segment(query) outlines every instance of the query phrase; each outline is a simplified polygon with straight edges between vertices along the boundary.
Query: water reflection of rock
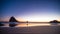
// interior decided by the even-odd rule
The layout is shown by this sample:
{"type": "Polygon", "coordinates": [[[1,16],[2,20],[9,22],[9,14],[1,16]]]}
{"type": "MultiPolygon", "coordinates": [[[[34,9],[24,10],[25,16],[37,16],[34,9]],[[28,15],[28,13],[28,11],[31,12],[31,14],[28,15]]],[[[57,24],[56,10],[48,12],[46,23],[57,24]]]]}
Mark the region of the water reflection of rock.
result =
{"type": "Polygon", "coordinates": [[[12,16],[9,21],[10,22],[9,25],[11,27],[13,27],[17,25],[16,22],[17,24],[17,20],[12,16]]]}
{"type": "Polygon", "coordinates": [[[55,20],[51,21],[50,20],[51,25],[58,25],[59,21],[55,20]]]}

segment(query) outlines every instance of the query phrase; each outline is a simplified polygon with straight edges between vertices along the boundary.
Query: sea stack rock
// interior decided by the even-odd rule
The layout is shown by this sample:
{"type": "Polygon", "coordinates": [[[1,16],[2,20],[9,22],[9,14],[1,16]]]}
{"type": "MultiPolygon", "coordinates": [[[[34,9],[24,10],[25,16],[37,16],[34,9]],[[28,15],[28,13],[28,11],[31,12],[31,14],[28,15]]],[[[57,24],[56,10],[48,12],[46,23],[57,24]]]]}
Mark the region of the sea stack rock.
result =
{"type": "Polygon", "coordinates": [[[17,20],[12,16],[9,21],[10,22],[17,22],[17,20]]]}
{"type": "Polygon", "coordinates": [[[59,22],[56,20],[54,20],[49,22],[53,25],[57,25],[59,22]]]}
{"type": "Polygon", "coordinates": [[[50,23],[58,23],[58,21],[56,20],[52,20],[54,21],[50,21],[50,23]]]}
{"type": "Polygon", "coordinates": [[[12,27],[16,26],[18,21],[12,16],[9,21],[9,26],[12,27]]]}

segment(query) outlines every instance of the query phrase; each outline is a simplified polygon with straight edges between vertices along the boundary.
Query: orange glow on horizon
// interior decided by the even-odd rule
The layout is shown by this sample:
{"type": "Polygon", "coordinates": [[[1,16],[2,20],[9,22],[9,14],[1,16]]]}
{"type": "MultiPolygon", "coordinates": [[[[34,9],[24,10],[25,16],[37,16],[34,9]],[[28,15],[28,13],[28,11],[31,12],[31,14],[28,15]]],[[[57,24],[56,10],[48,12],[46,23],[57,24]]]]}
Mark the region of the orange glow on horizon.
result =
{"type": "Polygon", "coordinates": [[[27,27],[38,26],[50,26],[50,24],[43,24],[33,23],[29,23],[27,26],[27,23],[23,23],[16,26],[21,27],[27,27]]]}
{"type": "Polygon", "coordinates": [[[57,20],[60,21],[58,18],[48,17],[26,17],[22,19],[21,18],[17,18],[17,20],[25,22],[24,21],[36,22],[48,22],[53,20],[57,20]]]}

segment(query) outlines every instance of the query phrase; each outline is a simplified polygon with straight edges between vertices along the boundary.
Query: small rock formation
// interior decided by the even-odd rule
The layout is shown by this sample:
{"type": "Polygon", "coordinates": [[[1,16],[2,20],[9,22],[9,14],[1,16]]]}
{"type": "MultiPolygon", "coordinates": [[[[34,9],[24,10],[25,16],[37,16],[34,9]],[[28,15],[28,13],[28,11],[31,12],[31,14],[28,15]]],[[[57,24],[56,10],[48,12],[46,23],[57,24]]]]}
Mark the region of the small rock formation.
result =
{"type": "Polygon", "coordinates": [[[49,22],[53,25],[56,25],[60,22],[56,20],[54,20],[49,22]]]}
{"type": "Polygon", "coordinates": [[[54,21],[50,21],[50,23],[58,23],[58,21],[56,20],[52,20],[54,21]]]}
{"type": "Polygon", "coordinates": [[[0,26],[4,26],[5,25],[0,22],[0,26]]]}

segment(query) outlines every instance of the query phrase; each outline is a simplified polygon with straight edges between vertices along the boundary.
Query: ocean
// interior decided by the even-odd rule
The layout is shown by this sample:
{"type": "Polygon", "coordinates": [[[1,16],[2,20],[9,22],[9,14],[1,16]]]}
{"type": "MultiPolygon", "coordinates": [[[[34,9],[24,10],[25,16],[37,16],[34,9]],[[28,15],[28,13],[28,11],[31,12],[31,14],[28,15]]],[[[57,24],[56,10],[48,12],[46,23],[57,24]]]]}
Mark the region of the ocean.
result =
{"type": "Polygon", "coordinates": [[[18,23],[18,25],[14,27],[9,27],[9,23],[4,23],[5,25],[0,27],[0,33],[3,34],[60,34],[60,23],[56,24],[46,23],[28,23],[28,26],[27,23],[18,23]]]}

